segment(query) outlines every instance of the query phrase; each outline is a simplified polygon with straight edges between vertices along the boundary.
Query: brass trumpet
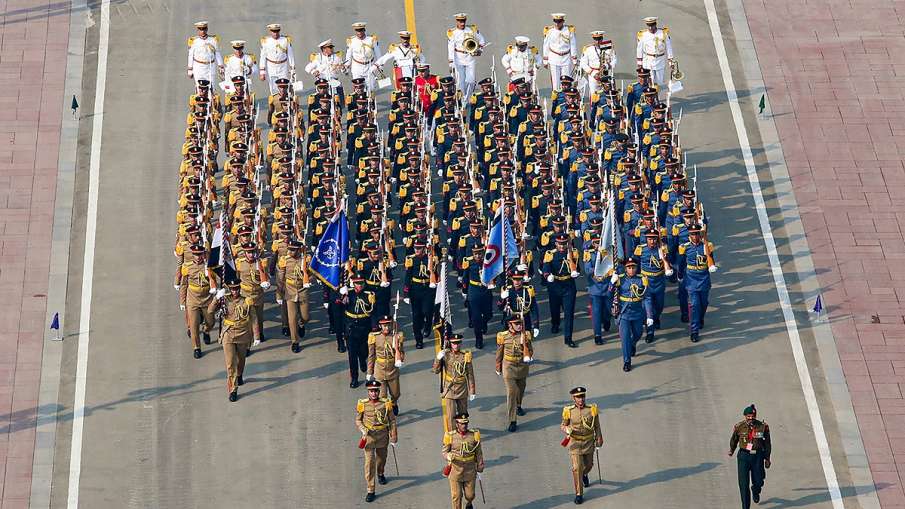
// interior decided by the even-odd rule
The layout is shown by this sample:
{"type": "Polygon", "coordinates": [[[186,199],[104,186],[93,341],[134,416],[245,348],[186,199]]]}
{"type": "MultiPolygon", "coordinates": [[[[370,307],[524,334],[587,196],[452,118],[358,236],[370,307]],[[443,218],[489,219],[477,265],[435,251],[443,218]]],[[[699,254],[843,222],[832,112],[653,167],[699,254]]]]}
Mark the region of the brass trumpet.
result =
{"type": "Polygon", "coordinates": [[[462,42],[463,51],[473,56],[479,51],[479,44],[476,38],[471,34],[467,34],[464,38],[462,42]]]}
{"type": "Polygon", "coordinates": [[[672,81],[681,81],[684,77],[684,73],[680,69],[678,60],[674,58],[670,62],[670,76],[672,81]]]}

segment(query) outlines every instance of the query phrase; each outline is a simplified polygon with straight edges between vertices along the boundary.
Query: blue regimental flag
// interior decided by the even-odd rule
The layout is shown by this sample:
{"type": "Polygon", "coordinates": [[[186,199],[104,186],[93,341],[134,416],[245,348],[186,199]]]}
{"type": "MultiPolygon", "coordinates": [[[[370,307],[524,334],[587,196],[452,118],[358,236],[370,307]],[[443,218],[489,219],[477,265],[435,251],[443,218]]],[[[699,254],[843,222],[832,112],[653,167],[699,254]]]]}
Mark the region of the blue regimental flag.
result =
{"type": "Polygon", "coordinates": [[[498,209],[492,223],[485,252],[481,279],[483,284],[489,284],[504,271],[511,261],[519,258],[518,248],[508,219],[503,213],[505,207],[501,205],[498,209]]]}
{"type": "Polygon", "coordinates": [[[310,265],[310,270],[315,276],[332,289],[337,289],[340,285],[343,266],[349,258],[349,231],[345,211],[341,208],[339,212],[331,221],[324,232],[313,255],[310,265]]]}

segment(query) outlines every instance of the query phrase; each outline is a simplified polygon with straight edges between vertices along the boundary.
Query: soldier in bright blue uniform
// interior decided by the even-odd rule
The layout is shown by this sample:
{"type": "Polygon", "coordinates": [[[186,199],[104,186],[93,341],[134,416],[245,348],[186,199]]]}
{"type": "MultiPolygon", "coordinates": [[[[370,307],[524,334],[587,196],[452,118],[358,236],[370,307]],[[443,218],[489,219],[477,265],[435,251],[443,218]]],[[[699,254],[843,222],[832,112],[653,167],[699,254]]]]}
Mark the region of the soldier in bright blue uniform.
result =
{"type": "Polygon", "coordinates": [[[677,275],[681,282],[679,290],[680,306],[687,309],[690,320],[690,338],[692,342],[697,342],[699,337],[699,331],[703,324],[703,320],[706,313],[711,285],[710,274],[716,271],[716,266],[713,262],[712,252],[713,248],[711,243],[702,239],[702,227],[698,223],[688,227],[689,241],[678,247],[677,275]]]}
{"type": "Polygon", "coordinates": [[[635,247],[634,255],[640,260],[641,274],[648,279],[648,293],[650,297],[653,324],[648,326],[645,339],[646,343],[652,343],[654,339],[654,331],[661,328],[660,319],[665,303],[666,276],[672,275],[672,270],[665,258],[661,242],[661,233],[656,229],[649,229],[644,234],[645,244],[635,247]]]}
{"type": "Polygon", "coordinates": [[[644,325],[651,327],[653,323],[652,311],[650,297],[648,290],[649,283],[647,277],[638,274],[638,261],[633,258],[628,258],[625,262],[625,274],[612,274],[610,281],[610,289],[617,295],[618,301],[614,303],[622,346],[623,363],[623,371],[628,372],[632,370],[631,359],[636,354],[636,343],[641,337],[644,325]]]}
{"type": "Polygon", "coordinates": [[[492,306],[492,294],[490,288],[482,283],[481,276],[485,248],[481,245],[475,245],[472,251],[473,257],[462,261],[464,270],[463,281],[467,288],[466,293],[466,300],[476,341],[474,346],[479,349],[483,348],[483,336],[487,331],[487,325],[492,318],[493,313],[492,306]]]}
{"type": "Polygon", "coordinates": [[[541,271],[547,283],[551,315],[552,333],[557,334],[560,329],[560,317],[562,312],[564,324],[563,331],[565,344],[570,347],[577,347],[572,338],[576,293],[577,293],[575,281],[580,275],[577,264],[578,260],[576,251],[570,244],[571,237],[565,233],[560,233],[555,238],[556,248],[545,252],[541,271]]]}

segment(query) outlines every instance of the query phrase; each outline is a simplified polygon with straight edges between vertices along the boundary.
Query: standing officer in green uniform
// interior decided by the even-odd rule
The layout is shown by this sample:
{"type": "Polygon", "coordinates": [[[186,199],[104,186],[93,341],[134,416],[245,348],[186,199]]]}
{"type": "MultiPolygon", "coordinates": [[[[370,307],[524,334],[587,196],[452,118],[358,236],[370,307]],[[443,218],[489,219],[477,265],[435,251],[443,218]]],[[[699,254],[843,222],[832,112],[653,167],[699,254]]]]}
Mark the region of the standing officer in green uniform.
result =
{"type": "Polygon", "coordinates": [[[738,479],[742,505],[742,509],[750,509],[751,498],[758,505],[765,476],[765,468],[770,468],[771,442],[769,426],[765,423],[756,419],[756,409],[753,403],[742,411],[745,419],[734,425],[730,439],[728,454],[731,458],[737,446],[739,450],[737,458],[738,472],[738,479]]]}

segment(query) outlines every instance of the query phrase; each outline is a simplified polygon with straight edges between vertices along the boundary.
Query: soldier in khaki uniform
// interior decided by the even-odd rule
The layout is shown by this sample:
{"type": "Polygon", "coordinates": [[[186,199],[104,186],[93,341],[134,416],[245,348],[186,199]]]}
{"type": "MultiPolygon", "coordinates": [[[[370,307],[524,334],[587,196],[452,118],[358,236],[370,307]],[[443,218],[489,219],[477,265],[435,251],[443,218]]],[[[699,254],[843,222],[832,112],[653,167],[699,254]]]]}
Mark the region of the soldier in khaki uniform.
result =
{"type": "Polygon", "coordinates": [[[471,352],[461,350],[461,343],[464,337],[460,334],[453,334],[449,340],[450,347],[438,352],[432,368],[432,372],[441,374],[443,386],[442,398],[446,416],[444,427],[446,431],[455,430],[454,416],[463,413],[467,413],[468,401],[474,400],[476,396],[476,385],[473,368],[471,352]]]}
{"type": "Polygon", "coordinates": [[[219,309],[223,314],[223,325],[218,340],[222,345],[225,357],[227,380],[228,400],[234,402],[238,399],[237,387],[243,385],[243,374],[245,365],[246,355],[252,341],[252,332],[250,316],[250,310],[254,300],[240,295],[241,288],[239,281],[228,281],[225,286],[229,289],[228,295],[223,288],[217,292],[216,299],[211,300],[207,310],[211,315],[219,309]]]}
{"type": "Polygon", "coordinates": [[[363,436],[358,447],[365,450],[365,477],[368,489],[366,502],[371,502],[376,498],[375,491],[375,478],[382,486],[387,483],[384,472],[387,456],[388,445],[395,448],[397,441],[396,419],[392,412],[392,402],[385,398],[380,398],[381,382],[372,380],[366,383],[368,398],[358,400],[357,409],[356,425],[363,436]]]}
{"type": "Polygon", "coordinates": [[[508,319],[508,331],[497,333],[496,371],[497,375],[502,377],[506,385],[509,425],[508,429],[511,433],[517,430],[516,415],[521,416],[525,415],[522,405],[522,399],[525,391],[527,378],[529,373],[529,364],[533,359],[532,332],[524,331],[521,316],[515,315],[508,319]]]}
{"type": "Polygon", "coordinates": [[[181,271],[188,288],[186,299],[186,310],[188,315],[190,335],[192,343],[194,358],[199,359],[202,355],[199,335],[203,334],[205,344],[210,344],[210,337],[209,333],[214,324],[213,315],[207,310],[212,294],[217,293],[217,285],[213,273],[207,268],[207,252],[203,246],[196,244],[190,247],[193,257],[191,262],[182,265],[181,271]]]}
{"type": "Polygon", "coordinates": [[[593,467],[595,450],[603,445],[603,440],[599,418],[597,404],[586,405],[586,388],[577,386],[570,391],[574,404],[563,407],[561,429],[567,437],[562,443],[568,448],[570,454],[573,483],[576,495],[574,500],[574,504],[583,504],[583,489],[589,486],[588,474],[593,467]]]}
{"type": "Polygon", "coordinates": [[[471,509],[475,494],[475,482],[480,479],[485,466],[482,452],[480,430],[468,429],[469,415],[466,411],[455,415],[455,429],[446,432],[443,437],[442,452],[448,464],[443,473],[448,476],[450,485],[452,509],[462,509],[463,496],[465,501],[464,509],[471,509]]]}
{"type": "Polygon", "coordinates": [[[311,285],[307,268],[310,262],[310,256],[302,253],[303,244],[297,240],[293,239],[288,242],[288,254],[280,258],[278,262],[278,267],[282,272],[283,301],[287,308],[287,313],[292,352],[297,353],[301,350],[299,342],[305,333],[305,325],[309,320],[309,307],[307,290],[311,285]]]}
{"type": "Polygon", "coordinates": [[[731,458],[737,446],[739,450],[737,458],[738,468],[738,480],[741,498],[742,509],[750,509],[751,498],[758,505],[765,476],[765,468],[770,468],[771,464],[770,458],[772,447],[769,426],[764,422],[756,419],[756,408],[753,403],[743,410],[744,419],[733,426],[728,454],[731,458]]]}
{"type": "Polygon", "coordinates": [[[264,305],[263,292],[270,287],[270,283],[265,260],[259,259],[257,243],[248,242],[241,245],[244,257],[236,259],[236,271],[240,280],[242,296],[250,298],[254,301],[251,310],[252,327],[254,339],[253,346],[257,346],[263,339],[264,305]]]}
{"type": "Polygon", "coordinates": [[[382,316],[379,321],[380,330],[369,334],[368,342],[367,372],[366,377],[367,381],[376,380],[381,382],[380,396],[384,398],[388,395],[393,404],[393,414],[398,415],[398,403],[401,391],[399,378],[400,374],[399,369],[403,365],[405,357],[403,346],[403,335],[392,318],[388,316],[382,316]]]}

